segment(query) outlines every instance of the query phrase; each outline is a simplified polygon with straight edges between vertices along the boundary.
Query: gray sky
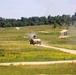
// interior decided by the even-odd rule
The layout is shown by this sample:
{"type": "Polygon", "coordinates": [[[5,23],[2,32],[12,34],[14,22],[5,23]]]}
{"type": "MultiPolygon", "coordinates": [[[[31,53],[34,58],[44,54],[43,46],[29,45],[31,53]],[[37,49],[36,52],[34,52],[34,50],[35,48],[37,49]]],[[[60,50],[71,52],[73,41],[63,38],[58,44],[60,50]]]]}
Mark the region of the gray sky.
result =
{"type": "Polygon", "coordinates": [[[76,0],[0,0],[0,17],[7,18],[18,18],[25,17],[40,16],[46,16],[50,15],[53,16],[66,14],[70,15],[68,14],[73,15],[76,11],[76,0]]]}

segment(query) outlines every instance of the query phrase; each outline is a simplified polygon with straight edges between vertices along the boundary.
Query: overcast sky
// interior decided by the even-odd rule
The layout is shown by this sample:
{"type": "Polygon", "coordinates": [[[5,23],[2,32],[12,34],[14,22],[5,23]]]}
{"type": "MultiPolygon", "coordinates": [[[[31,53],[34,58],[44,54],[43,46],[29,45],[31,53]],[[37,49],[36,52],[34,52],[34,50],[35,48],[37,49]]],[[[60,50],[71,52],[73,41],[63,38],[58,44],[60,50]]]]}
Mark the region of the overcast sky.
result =
{"type": "Polygon", "coordinates": [[[25,17],[40,16],[46,16],[51,15],[52,16],[61,15],[65,14],[72,15],[76,12],[76,0],[0,0],[0,17],[7,18],[18,18],[25,17]]]}

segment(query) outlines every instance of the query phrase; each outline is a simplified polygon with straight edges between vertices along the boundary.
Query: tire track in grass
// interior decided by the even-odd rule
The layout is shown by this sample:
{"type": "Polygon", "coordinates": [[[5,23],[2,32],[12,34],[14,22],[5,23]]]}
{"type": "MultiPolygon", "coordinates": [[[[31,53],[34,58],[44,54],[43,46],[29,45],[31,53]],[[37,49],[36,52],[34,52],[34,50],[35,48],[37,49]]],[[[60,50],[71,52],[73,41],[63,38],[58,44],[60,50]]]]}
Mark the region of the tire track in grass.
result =
{"type": "Polygon", "coordinates": [[[49,48],[55,49],[58,50],[65,52],[72,54],[76,54],[76,50],[72,50],[63,48],[53,47],[53,46],[41,45],[36,45],[39,46],[49,48]]]}
{"type": "Polygon", "coordinates": [[[53,64],[66,63],[76,63],[76,60],[67,60],[63,61],[53,61],[41,62],[17,62],[5,63],[0,63],[0,66],[8,66],[12,65],[16,66],[23,65],[44,65],[53,64]]]}

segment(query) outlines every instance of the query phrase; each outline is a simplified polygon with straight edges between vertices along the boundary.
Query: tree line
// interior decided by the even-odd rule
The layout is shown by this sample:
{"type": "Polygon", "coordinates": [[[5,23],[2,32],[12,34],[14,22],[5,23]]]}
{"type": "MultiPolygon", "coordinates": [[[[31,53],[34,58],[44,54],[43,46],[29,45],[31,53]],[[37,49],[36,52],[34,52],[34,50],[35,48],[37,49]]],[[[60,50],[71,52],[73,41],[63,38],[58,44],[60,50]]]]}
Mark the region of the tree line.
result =
{"type": "Polygon", "coordinates": [[[68,25],[68,27],[71,23],[71,25],[75,25],[76,21],[76,12],[75,14],[71,16],[70,15],[66,15],[58,16],[60,15],[56,16],[50,16],[50,15],[47,17],[44,16],[40,17],[31,17],[27,18],[25,17],[21,17],[21,19],[7,19],[0,17],[0,27],[3,27],[1,28],[6,27],[13,27],[26,26],[31,26],[44,25],[53,25],[53,28],[56,28],[57,25],[62,26],[64,24],[68,25]]]}

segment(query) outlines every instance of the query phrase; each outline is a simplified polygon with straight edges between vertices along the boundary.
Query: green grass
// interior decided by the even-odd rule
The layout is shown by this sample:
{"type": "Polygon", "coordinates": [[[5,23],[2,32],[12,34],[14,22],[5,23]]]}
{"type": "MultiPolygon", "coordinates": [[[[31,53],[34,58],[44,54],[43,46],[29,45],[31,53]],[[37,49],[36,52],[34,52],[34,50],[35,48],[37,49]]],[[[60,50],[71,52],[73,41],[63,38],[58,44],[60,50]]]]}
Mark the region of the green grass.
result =
{"type": "Polygon", "coordinates": [[[42,44],[50,45],[60,47],[72,49],[75,49],[76,51],[76,36],[74,35],[75,33],[75,28],[71,30],[70,28],[68,29],[69,33],[71,36],[69,38],[63,39],[59,39],[58,36],[60,35],[60,31],[63,29],[55,28],[57,29],[51,29],[53,28],[49,25],[45,25],[41,26],[32,26],[24,27],[20,27],[20,28],[18,31],[15,27],[1,28],[0,29],[0,62],[7,62],[22,61],[46,61],[61,60],[65,60],[76,59],[76,55],[71,54],[52,49],[39,47],[30,45],[29,42],[30,38],[26,35],[33,32],[37,34],[38,38],[40,38],[42,40],[42,44]],[[45,32],[42,32],[43,31],[45,32]]]}
{"type": "Polygon", "coordinates": [[[0,45],[0,62],[12,62],[27,61],[47,61],[62,60],[72,60],[76,59],[76,55],[63,52],[58,50],[47,48],[40,47],[31,45],[28,44],[28,45],[23,42],[24,43],[16,41],[14,42],[10,43],[12,42],[4,42],[7,44],[3,44],[5,43],[3,42],[2,41],[3,45],[0,45]]]}
{"type": "Polygon", "coordinates": [[[39,32],[39,36],[42,40],[44,44],[53,46],[65,48],[69,49],[73,50],[72,49],[76,50],[76,34],[75,36],[76,32],[76,28],[74,27],[69,27],[68,29],[68,33],[69,37],[64,39],[59,39],[58,36],[60,35],[60,31],[63,29],[57,29],[59,28],[53,29],[50,28],[50,31],[48,27],[48,30],[45,30],[49,33],[41,32],[39,32]]]}
{"type": "Polygon", "coordinates": [[[21,66],[23,65],[17,66],[12,66],[14,65],[6,66],[0,66],[0,75],[42,75],[40,74],[45,75],[53,75],[51,74],[56,75],[75,75],[76,73],[76,63],[67,63],[65,64],[58,64],[44,65],[29,65],[21,66]]]}

